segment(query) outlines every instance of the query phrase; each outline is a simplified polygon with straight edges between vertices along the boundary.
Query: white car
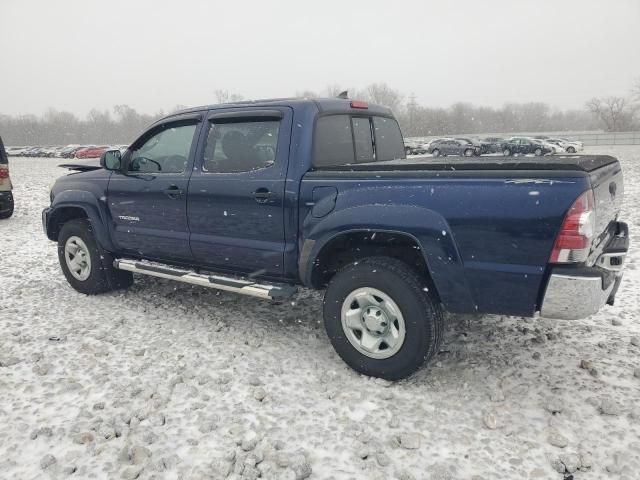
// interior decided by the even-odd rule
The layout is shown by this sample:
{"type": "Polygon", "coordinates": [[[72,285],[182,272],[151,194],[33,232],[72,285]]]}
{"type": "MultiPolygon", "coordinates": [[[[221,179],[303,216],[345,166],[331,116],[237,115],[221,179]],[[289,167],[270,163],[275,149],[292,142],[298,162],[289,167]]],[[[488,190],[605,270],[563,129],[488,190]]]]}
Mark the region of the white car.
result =
{"type": "Polygon", "coordinates": [[[551,138],[547,140],[547,141],[555,145],[560,147],[568,153],[575,153],[584,150],[584,146],[582,142],[556,138],[551,138]]]}
{"type": "Polygon", "coordinates": [[[26,152],[27,148],[28,147],[7,147],[6,150],[8,156],[21,156],[26,152]]]}

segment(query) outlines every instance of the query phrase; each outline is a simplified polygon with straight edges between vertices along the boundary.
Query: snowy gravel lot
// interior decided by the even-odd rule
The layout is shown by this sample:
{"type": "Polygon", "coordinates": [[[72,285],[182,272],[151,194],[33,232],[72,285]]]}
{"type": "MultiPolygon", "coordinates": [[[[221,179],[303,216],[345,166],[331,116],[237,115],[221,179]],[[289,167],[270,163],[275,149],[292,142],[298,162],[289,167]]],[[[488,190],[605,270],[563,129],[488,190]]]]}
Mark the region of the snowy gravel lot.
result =
{"type": "Polygon", "coordinates": [[[360,376],[344,365],[323,333],[320,294],[303,291],[293,304],[273,305],[260,300],[139,276],[131,290],[89,298],[70,289],[58,266],[55,245],[42,234],[40,212],[48,203],[48,185],[65,171],[57,167],[58,159],[10,159],[16,202],[15,217],[0,224],[0,479],[64,478],[303,479],[560,479],[571,475],[556,472],[569,469],[575,479],[640,479],[640,212],[640,147],[597,147],[588,152],[617,154],[625,168],[626,196],[623,217],[631,226],[632,247],[617,304],[584,321],[557,321],[494,316],[450,318],[443,349],[433,362],[406,381],[391,383],[360,376]]]}

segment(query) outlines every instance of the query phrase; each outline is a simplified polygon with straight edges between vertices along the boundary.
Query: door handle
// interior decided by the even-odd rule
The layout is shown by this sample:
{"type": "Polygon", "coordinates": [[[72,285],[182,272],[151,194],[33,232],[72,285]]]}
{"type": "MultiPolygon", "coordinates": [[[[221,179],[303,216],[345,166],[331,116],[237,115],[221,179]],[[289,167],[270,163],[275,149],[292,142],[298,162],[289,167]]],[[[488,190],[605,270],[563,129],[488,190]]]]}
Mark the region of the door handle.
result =
{"type": "Polygon", "coordinates": [[[174,185],[170,186],[164,190],[164,192],[169,198],[176,199],[180,198],[183,194],[183,190],[181,190],[178,186],[174,185]]]}
{"type": "Polygon", "coordinates": [[[261,203],[266,203],[273,197],[273,193],[266,188],[258,188],[253,194],[256,201],[256,202],[261,203]]]}

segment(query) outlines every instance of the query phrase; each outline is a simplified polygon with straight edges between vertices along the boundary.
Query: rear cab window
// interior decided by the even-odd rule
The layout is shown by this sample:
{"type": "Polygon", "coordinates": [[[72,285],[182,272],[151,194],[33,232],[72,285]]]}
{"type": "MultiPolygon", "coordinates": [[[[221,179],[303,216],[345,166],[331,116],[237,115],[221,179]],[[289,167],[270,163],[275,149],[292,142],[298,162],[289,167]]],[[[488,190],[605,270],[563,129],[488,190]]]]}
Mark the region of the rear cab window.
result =
{"type": "Polygon", "coordinates": [[[377,115],[368,116],[343,114],[333,114],[319,117],[316,122],[313,155],[313,166],[318,168],[384,161],[405,158],[404,142],[396,119],[377,115]]]}

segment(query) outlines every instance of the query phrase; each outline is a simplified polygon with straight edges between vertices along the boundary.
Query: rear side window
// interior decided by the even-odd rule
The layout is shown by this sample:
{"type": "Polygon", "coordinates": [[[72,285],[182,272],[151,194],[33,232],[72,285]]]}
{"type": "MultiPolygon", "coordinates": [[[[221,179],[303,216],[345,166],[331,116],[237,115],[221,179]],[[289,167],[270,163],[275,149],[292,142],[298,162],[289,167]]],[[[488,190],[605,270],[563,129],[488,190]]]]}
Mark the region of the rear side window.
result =
{"type": "Polygon", "coordinates": [[[398,124],[394,119],[383,117],[367,117],[344,115],[331,115],[318,118],[316,125],[314,144],[314,166],[319,167],[337,166],[358,163],[366,163],[405,158],[404,144],[398,124]]]}
{"type": "Polygon", "coordinates": [[[208,135],[204,153],[203,171],[213,173],[238,173],[252,171],[270,167],[274,164],[276,157],[278,137],[280,123],[277,119],[267,121],[253,121],[226,123],[215,123],[211,125],[208,135]]]}
{"type": "Polygon", "coordinates": [[[401,132],[398,124],[395,119],[380,117],[373,117],[373,121],[376,146],[376,161],[382,161],[405,158],[404,145],[401,132]]]}
{"type": "Polygon", "coordinates": [[[332,115],[318,118],[316,126],[314,149],[314,165],[319,167],[341,165],[354,163],[354,148],[351,127],[351,121],[349,115],[332,115]]]}

